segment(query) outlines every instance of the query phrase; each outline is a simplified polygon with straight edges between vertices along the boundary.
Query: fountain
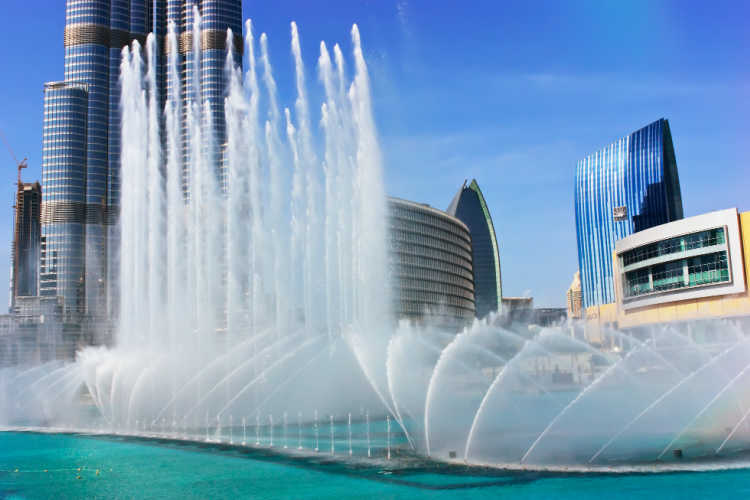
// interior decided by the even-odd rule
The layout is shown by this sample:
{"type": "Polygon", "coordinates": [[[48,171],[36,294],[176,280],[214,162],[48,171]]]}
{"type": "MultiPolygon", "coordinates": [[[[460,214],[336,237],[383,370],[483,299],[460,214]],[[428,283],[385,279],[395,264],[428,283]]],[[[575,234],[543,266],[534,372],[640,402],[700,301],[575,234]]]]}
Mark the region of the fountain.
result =
{"type": "MultiPolygon", "coordinates": [[[[317,68],[323,100],[314,110],[296,24],[290,25],[296,99],[291,107],[282,107],[264,33],[256,40],[253,24],[245,26],[245,73],[227,53],[226,138],[217,133],[197,79],[160,97],[155,82],[158,40],[150,34],[143,48],[136,42],[122,51],[122,107],[121,320],[113,348],[84,348],[72,364],[57,363],[0,370],[0,423],[100,430],[106,432],[234,444],[234,414],[242,415],[242,446],[247,446],[247,416],[255,415],[255,447],[261,447],[261,415],[268,416],[268,448],[295,455],[321,451],[319,412],[329,415],[330,453],[338,460],[380,457],[396,462],[410,456],[504,467],[568,467],[593,468],[733,456],[750,448],[750,348],[746,333],[731,321],[672,326],[660,325],[642,332],[605,331],[596,342],[577,334],[575,324],[543,329],[509,323],[493,315],[456,333],[428,324],[396,323],[389,310],[385,197],[368,74],[357,26],[351,28],[352,68],[339,45],[320,44],[317,68]],[[347,452],[335,457],[336,415],[346,415],[347,452]],[[287,451],[289,408],[297,410],[297,451],[287,451]],[[283,415],[281,445],[274,448],[274,413],[283,415]],[[351,409],[361,408],[353,423],[351,409]]],[[[166,71],[172,84],[178,82],[178,39],[170,26],[166,71]]],[[[200,35],[192,37],[197,46],[184,57],[194,73],[201,67],[200,35]]],[[[199,33],[203,22],[194,10],[194,33],[199,33]]]]}
{"type": "Polygon", "coordinates": [[[351,413],[348,413],[348,421],[347,425],[348,439],[348,446],[349,456],[353,456],[352,441],[352,428],[351,413]]]}
{"type": "Polygon", "coordinates": [[[286,410],[283,414],[283,448],[286,449],[288,448],[288,441],[287,443],[288,435],[287,431],[288,427],[288,418],[286,410]]]}
{"type": "Polygon", "coordinates": [[[334,422],[334,418],[331,414],[329,418],[330,422],[330,453],[331,455],[335,455],[335,437],[334,422]]]}

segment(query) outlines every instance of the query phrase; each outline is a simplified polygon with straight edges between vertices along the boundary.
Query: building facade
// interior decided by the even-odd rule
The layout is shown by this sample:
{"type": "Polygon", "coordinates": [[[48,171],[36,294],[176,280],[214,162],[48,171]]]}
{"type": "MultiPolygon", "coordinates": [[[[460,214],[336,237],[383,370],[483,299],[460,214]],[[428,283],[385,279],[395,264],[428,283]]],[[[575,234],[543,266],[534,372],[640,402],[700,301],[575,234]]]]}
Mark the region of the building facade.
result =
{"type": "Polygon", "coordinates": [[[491,312],[500,310],[502,299],[502,284],[499,251],[496,234],[490,213],[482,193],[476,181],[472,180],[468,187],[465,182],[454,197],[447,210],[448,214],[462,221],[469,229],[472,242],[472,250],[474,281],[476,300],[476,316],[482,318],[491,312]]]}
{"type": "Polygon", "coordinates": [[[61,296],[66,320],[72,322],[79,321],[85,311],[84,297],[85,258],[86,193],[87,130],[88,122],[88,93],[86,84],[59,82],[46,84],[44,91],[44,111],[42,173],[43,196],[42,201],[41,253],[39,283],[39,295],[46,297],[61,296]]]}
{"type": "Polygon", "coordinates": [[[650,325],[690,321],[694,331],[724,328],[718,321],[730,320],[750,327],[750,288],[748,284],[750,269],[750,212],[738,213],[736,209],[728,209],[691,217],[645,230],[618,241],[613,256],[615,283],[615,302],[593,306],[585,309],[586,329],[596,331],[605,328],[615,328],[648,332],[650,325]]]}
{"type": "Polygon", "coordinates": [[[566,293],[566,309],[568,318],[575,319],[580,319],[582,316],[583,307],[582,302],[582,295],[580,275],[580,271],[576,271],[572,282],[566,293]]]}
{"type": "Polygon", "coordinates": [[[149,32],[156,34],[158,66],[157,83],[159,100],[163,103],[168,91],[179,91],[184,103],[196,95],[210,111],[215,144],[222,144],[225,137],[224,113],[225,65],[227,28],[233,29],[238,64],[242,47],[241,0],[67,0],[64,40],[65,56],[65,82],[45,86],[45,150],[51,150],[43,170],[44,201],[50,203],[47,220],[43,224],[50,236],[44,294],[62,296],[65,315],[85,315],[89,321],[116,316],[118,307],[119,241],[118,219],[120,198],[120,67],[123,47],[136,40],[143,45],[149,32]],[[80,103],[53,107],[63,99],[73,100],[76,93],[84,92],[86,107],[83,145],[71,143],[79,139],[79,129],[73,139],[67,139],[60,130],[60,123],[78,122],[80,117],[80,103]],[[174,23],[179,46],[177,52],[180,82],[167,82],[166,34],[170,23],[174,23]],[[200,16],[201,41],[193,45],[194,4],[200,16]],[[58,279],[52,259],[59,263],[65,262],[71,272],[58,279]],[[59,167],[66,161],[74,172],[74,177],[65,177],[59,167]],[[190,57],[194,46],[200,47],[200,57],[190,57]],[[59,153],[66,148],[77,153],[66,156],[59,153]],[[47,182],[52,182],[50,196],[46,196],[47,182]],[[82,166],[79,158],[81,150],[84,154],[82,166]],[[55,118],[47,119],[48,110],[55,118]],[[67,277],[74,275],[75,284],[67,277]]]}
{"type": "Polygon", "coordinates": [[[679,180],[669,124],[666,119],[660,119],[592,154],[577,163],[575,189],[575,216],[579,265],[584,308],[614,302],[614,288],[611,256],[617,240],[642,230],[683,218],[683,212],[679,180]]]}
{"type": "Polygon", "coordinates": [[[750,256],[750,212],[739,214],[736,209],[728,209],[691,217],[649,229],[620,240],[616,244],[614,259],[618,324],[627,327],[643,323],[675,321],[713,317],[722,318],[742,316],[750,317],[750,298],[747,285],[747,274],[750,256]]]}
{"type": "Polygon", "coordinates": [[[38,286],[41,240],[41,201],[42,194],[39,182],[31,183],[19,183],[17,189],[16,200],[14,208],[14,235],[11,254],[12,258],[10,295],[10,308],[15,304],[16,297],[25,296],[34,296],[38,294],[38,286]]]}
{"type": "Polygon", "coordinates": [[[449,324],[462,324],[472,321],[475,316],[474,286],[472,264],[472,243],[468,227],[456,218],[429,206],[395,198],[388,198],[389,220],[389,259],[393,284],[394,311],[398,317],[419,320],[429,317],[434,321],[449,324]]]}

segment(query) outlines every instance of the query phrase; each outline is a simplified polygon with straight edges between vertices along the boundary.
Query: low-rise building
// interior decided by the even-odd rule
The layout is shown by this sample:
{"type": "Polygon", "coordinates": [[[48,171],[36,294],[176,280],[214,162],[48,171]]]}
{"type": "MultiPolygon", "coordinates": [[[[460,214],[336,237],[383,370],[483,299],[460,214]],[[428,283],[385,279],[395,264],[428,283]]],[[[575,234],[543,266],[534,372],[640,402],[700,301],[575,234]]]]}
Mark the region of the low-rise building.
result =
{"type": "Polygon", "coordinates": [[[695,320],[732,318],[750,322],[750,294],[747,283],[748,270],[750,270],[750,212],[739,213],[733,208],[690,217],[644,230],[617,241],[613,255],[616,302],[586,309],[586,317],[589,323],[626,329],[654,324],[695,320]]]}

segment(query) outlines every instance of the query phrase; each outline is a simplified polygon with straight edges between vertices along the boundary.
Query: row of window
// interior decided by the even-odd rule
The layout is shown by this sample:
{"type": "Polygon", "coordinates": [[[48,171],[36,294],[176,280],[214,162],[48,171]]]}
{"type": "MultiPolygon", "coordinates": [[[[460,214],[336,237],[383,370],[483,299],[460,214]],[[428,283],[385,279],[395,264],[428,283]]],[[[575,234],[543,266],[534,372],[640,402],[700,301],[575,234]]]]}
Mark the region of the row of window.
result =
{"type": "Polygon", "coordinates": [[[455,232],[449,232],[433,226],[401,220],[392,216],[389,219],[391,230],[396,230],[424,236],[448,242],[457,247],[462,248],[470,253],[472,249],[470,242],[455,232]]]}
{"type": "Polygon", "coordinates": [[[472,269],[471,260],[462,257],[455,254],[426,246],[418,245],[411,243],[400,241],[391,236],[390,243],[390,251],[395,254],[405,254],[425,257],[462,267],[471,273],[472,269]]]}
{"type": "Polygon", "coordinates": [[[650,293],[703,285],[726,282],[730,280],[729,269],[726,252],[718,252],[713,254],[684,259],[626,273],[623,286],[625,297],[632,297],[650,293]]]}
{"type": "Polygon", "coordinates": [[[470,269],[447,261],[432,258],[414,253],[405,253],[401,252],[392,255],[391,258],[394,263],[394,267],[405,267],[412,268],[416,267],[424,269],[434,269],[436,271],[458,276],[470,283],[473,279],[473,275],[470,269]]]}
{"type": "Polygon", "coordinates": [[[438,306],[428,305],[421,303],[404,300],[394,302],[394,309],[402,316],[415,316],[420,318],[426,315],[431,316],[448,316],[454,318],[460,318],[471,319],[476,315],[473,308],[456,307],[442,304],[438,306]]]}
{"type": "Polygon", "coordinates": [[[628,251],[622,254],[623,265],[626,266],[649,259],[660,256],[701,248],[725,244],[726,241],[724,228],[715,228],[691,234],[677,237],[642,246],[628,251]]]}
{"type": "Polygon", "coordinates": [[[470,264],[472,260],[471,252],[450,242],[435,238],[391,228],[390,230],[391,238],[393,244],[400,244],[398,248],[403,248],[404,245],[416,245],[420,247],[425,247],[439,250],[454,256],[449,260],[462,260],[470,264]]]}
{"type": "Polygon", "coordinates": [[[402,289],[397,292],[398,301],[412,301],[421,303],[427,305],[434,305],[439,306],[444,304],[474,310],[474,300],[469,299],[457,296],[449,295],[421,290],[407,289],[402,289]]]}
{"type": "Polygon", "coordinates": [[[472,281],[461,276],[452,273],[448,273],[432,268],[408,266],[393,264],[391,270],[395,277],[405,277],[434,282],[448,283],[473,292],[474,286],[472,281]]]}
{"type": "Polygon", "coordinates": [[[474,301],[474,294],[472,290],[468,290],[462,287],[439,281],[433,281],[414,278],[410,276],[406,277],[402,276],[397,276],[400,290],[420,290],[437,293],[444,295],[450,295],[464,298],[468,300],[474,301]]]}
{"type": "Polygon", "coordinates": [[[389,212],[391,217],[397,221],[409,221],[418,223],[417,226],[426,226],[431,227],[443,232],[446,236],[451,235],[457,235],[463,239],[467,244],[471,245],[471,240],[465,228],[459,223],[451,219],[446,215],[441,217],[426,211],[400,205],[398,201],[394,200],[389,203],[389,212]]]}

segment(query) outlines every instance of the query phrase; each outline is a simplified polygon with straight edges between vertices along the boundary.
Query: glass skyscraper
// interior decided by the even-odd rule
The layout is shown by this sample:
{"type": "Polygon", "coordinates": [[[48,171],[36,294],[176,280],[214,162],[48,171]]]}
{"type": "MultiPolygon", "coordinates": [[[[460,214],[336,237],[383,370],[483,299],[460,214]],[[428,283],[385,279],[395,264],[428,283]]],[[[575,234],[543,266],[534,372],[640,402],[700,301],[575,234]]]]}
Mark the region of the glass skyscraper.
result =
{"type": "Polygon", "coordinates": [[[42,172],[42,239],[39,292],[41,296],[62,296],[65,321],[79,321],[84,313],[85,233],[88,98],[87,85],[79,83],[56,82],[46,84],[44,90],[44,110],[42,172]]]}
{"type": "Polygon", "coordinates": [[[224,110],[226,39],[226,28],[232,28],[238,63],[241,57],[242,41],[241,0],[67,0],[64,41],[65,53],[65,82],[45,86],[45,105],[43,178],[45,213],[42,223],[47,250],[42,256],[42,294],[63,296],[64,312],[102,319],[117,313],[119,257],[119,237],[118,224],[120,183],[120,86],[119,82],[122,48],[137,39],[143,45],[148,32],[153,32],[157,38],[159,100],[163,102],[168,90],[176,88],[177,82],[168,82],[166,75],[166,36],[169,22],[174,22],[179,42],[180,87],[183,100],[187,99],[189,82],[198,81],[203,105],[210,107],[216,145],[225,142],[224,110]],[[192,51],[193,6],[197,7],[201,17],[201,67],[195,69],[189,55],[192,51]],[[76,128],[76,135],[68,136],[60,127],[76,128]],[[81,125],[85,135],[83,145],[78,142],[81,125]],[[82,102],[87,109],[80,124],[82,102]],[[64,277],[58,272],[65,261],[64,277]],[[194,81],[194,71],[200,72],[194,81]]]}
{"type": "Polygon", "coordinates": [[[575,190],[575,209],[578,255],[584,308],[615,301],[612,270],[615,241],[635,232],[682,218],[683,209],[675,156],[669,124],[666,119],[660,119],[579,161],[577,166],[575,190]]]}
{"type": "Polygon", "coordinates": [[[468,188],[465,182],[456,194],[446,212],[460,220],[469,228],[471,239],[475,296],[476,304],[476,316],[482,318],[491,312],[499,310],[502,302],[502,285],[499,252],[495,230],[489,210],[476,180],[472,180],[468,188]]]}

